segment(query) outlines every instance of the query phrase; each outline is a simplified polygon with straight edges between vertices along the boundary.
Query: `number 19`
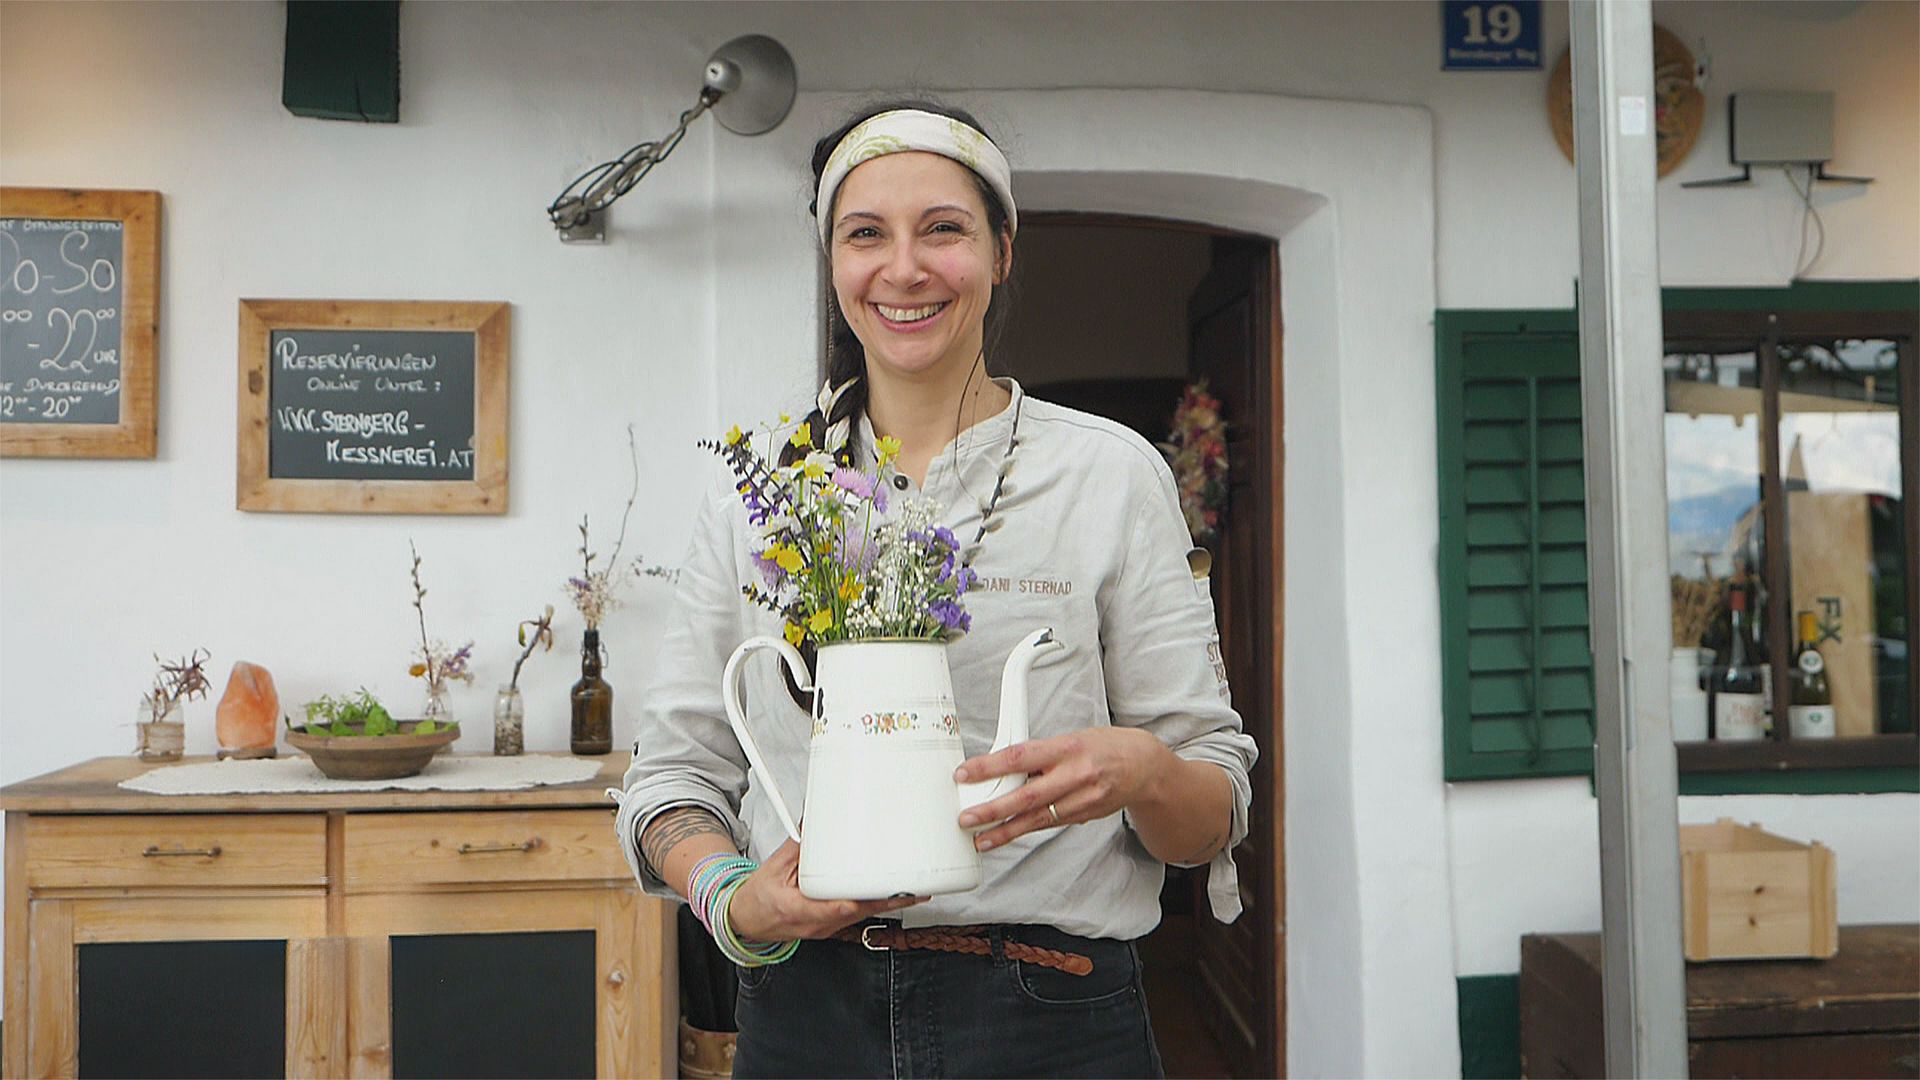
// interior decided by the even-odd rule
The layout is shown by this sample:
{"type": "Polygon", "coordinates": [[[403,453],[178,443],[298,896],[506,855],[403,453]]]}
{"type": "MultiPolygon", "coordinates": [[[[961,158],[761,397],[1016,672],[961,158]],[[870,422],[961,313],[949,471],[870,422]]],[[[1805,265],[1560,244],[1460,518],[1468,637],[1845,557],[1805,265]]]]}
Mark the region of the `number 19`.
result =
{"type": "Polygon", "coordinates": [[[1505,45],[1510,44],[1517,39],[1521,31],[1521,17],[1519,12],[1512,4],[1501,3],[1488,6],[1472,5],[1462,9],[1468,25],[1464,41],[1469,44],[1486,44],[1490,39],[1494,44],[1505,45]]]}

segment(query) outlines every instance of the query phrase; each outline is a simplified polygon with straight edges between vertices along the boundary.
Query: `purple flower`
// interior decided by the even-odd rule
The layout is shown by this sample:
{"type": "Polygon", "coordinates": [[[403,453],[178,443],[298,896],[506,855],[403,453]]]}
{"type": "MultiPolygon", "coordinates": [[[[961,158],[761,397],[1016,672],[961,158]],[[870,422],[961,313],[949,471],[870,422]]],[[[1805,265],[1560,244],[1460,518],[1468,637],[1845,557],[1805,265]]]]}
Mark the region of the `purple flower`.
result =
{"type": "Polygon", "coordinates": [[[950,550],[957,550],[959,546],[954,533],[948,528],[944,526],[936,526],[932,531],[932,536],[950,550]]]}
{"type": "Polygon", "coordinates": [[[875,488],[874,480],[865,474],[847,467],[839,467],[834,470],[831,479],[834,484],[847,491],[865,498],[872,498],[875,488]]]}
{"type": "Polygon", "coordinates": [[[927,612],[940,623],[943,628],[949,631],[967,631],[970,627],[970,615],[966,613],[959,603],[953,600],[942,599],[931,602],[927,608],[927,612]]]}
{"type": "Polygon", "coordinates": [[[769,589],[778,589],[786,574],[773,559],[767,558],[763,554],[756,553],[753,557],[756,566],[769,589]]]}
{"type": "Polygon", "coordinates": [[[980,576],[970,567],[962,566],[959,570],[956,580],[956,595],[963,595],[977,584],[980,576]]]}

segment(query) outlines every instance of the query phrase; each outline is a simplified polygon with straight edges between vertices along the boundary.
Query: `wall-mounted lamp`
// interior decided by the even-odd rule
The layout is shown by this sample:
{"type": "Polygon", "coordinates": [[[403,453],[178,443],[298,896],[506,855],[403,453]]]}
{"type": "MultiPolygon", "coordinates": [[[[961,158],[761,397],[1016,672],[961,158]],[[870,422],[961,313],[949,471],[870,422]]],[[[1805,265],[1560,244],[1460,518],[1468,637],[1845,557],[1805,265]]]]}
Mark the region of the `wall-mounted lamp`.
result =
{"type": "Polygon", "coordinates": [[[711,110],[721,125],[736,134],[757,135],[774,129],[785,119],[796,97],[797,79],[791,55],[776,40],[763,35],[746,35],[726,42],[712,55],[705,68],[704,83],[695,104],[680,115],[676,129],[663,139],[638,143],[616,159],[591,168],[568,185],[546,209],[563,243],[604,242],[606,208],[634,187],[655,165],[665,160],[683,138],[689,125],[703,113],[711,110]]]}

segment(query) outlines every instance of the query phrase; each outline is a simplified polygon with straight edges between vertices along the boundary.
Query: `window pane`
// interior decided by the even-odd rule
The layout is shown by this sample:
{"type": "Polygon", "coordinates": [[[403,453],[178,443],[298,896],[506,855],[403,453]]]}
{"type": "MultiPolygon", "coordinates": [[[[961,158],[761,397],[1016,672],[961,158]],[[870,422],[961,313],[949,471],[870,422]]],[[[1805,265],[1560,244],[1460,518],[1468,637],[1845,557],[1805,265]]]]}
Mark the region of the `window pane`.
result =
{"type": "MultiPolygon", "coordinates": [[[[1781,476],[1786,493],[1790,591],[1796,631],[1810,620],[1831,696],[1834,732],[1843,737],[1911,729],[1905,699],[1909,632],[1906,623],[1906,542],[1902,527],[1898,346],[1884,339],[1781,343],[1781,476]]],[[[1795,735],[1823,735],[1818,726],[1795,735]]]]}
{"type": "MultiPolygon", "coordinates": [[[[1762,493],[1762,396],[1756,351],[1732,349],[1688,351],[1676,349],[1665,357],[1666,401],[1665,433],[1669,532],[1669,568],[1672,581],[1674,660],[1672,705],[1676,740],[1708,738],[1714,673],[1723,672],[1732,655],[1731,585],[1738,580],[1748,585],[1741,652],[1746,665],[1763,663],[1762,636],[1757,631],[1767,600],[1761,579],[1763,534],[1762,493]],[[1685,650],[1698,645],[1699,670],[1688,687],[1685,650]]],[[[1760,734],[1749,724],[1740,732],[1714,732],[1717,737],[1760,734]]]]}

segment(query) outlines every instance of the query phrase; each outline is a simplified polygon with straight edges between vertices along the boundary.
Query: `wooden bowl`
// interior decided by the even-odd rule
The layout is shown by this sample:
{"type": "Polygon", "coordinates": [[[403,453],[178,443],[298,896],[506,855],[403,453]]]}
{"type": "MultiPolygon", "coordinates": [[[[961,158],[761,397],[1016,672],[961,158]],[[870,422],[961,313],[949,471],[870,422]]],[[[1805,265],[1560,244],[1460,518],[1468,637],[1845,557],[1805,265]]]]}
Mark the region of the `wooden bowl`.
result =
{"type": "Polygon", "coordinates": [[[308,734],[302,726],[289,729],[285,737],[289,744],[307,754],[326,777],[347,780],[378,780],[405,777],[420,773],[435,754],[459,737],[459,728],[456,724],[422,735],[410,734],[422,721],[400,721],[400,734],[373,736],[337,736],[308,734]]]}

